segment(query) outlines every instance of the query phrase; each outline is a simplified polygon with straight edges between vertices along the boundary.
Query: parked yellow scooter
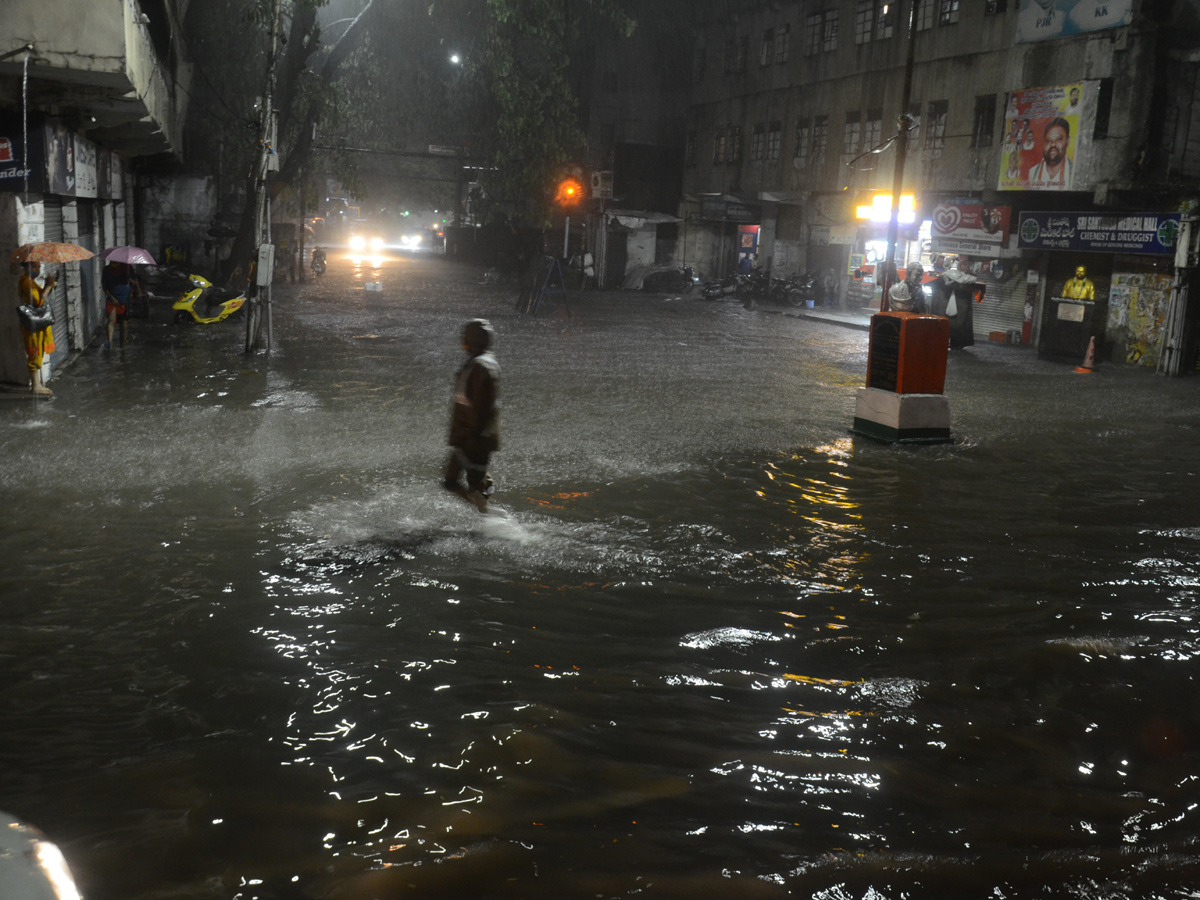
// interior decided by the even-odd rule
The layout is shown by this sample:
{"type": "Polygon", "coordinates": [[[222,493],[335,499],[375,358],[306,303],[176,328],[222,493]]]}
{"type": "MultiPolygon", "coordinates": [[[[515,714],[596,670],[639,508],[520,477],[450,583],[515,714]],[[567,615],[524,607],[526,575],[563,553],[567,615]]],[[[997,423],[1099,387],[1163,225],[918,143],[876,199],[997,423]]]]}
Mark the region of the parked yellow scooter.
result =
{"type": "Polygon", "coordinates": [[[246,301],[245,293],[238,294],[213,288],[212,284],[202,276],[193,274],[188,277],[193,289],[181,295],[173,304],[172,308],[175,312],[174,322],[178,324],[192,320],[200,324],[209,324],[221,321],[234,315],[241,310],[246,301]]]}

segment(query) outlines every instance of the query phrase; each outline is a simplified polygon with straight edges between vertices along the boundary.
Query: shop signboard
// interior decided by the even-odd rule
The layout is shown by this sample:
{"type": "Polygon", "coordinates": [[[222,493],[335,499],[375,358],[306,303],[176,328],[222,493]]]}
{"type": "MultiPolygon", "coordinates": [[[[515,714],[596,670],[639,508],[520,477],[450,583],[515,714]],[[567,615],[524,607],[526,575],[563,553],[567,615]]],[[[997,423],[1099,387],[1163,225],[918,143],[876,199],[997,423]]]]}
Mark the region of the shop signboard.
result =
{"type": "Polygon", "coordinates": [[[1023,249],[1060,250],[1079,252],[1116,252],[1126,254],[1147,254],[1166,255],[1173,254],[1180,221],[1179,213],[1123,213],[1118,215],[1087,212],[1023,212],[1018,215],[1019,247],[1023,249]]]}
{"type": "Polygon", "coordinates": [[[1099,82],[1091,81],[1025,89],[1011,92],[1006,110],[998,189],[1004,191],[1067,191],[1087,188],[1091,130],[1094,126],[1099,82]]]}
{"type": "Polygon", "coordinates": [[[1132,19],[1132,0],[1024,0],[1018,13],[1017,30],[1017,42],[1021,43],[1066,37],[1130,24],[1132,19]]]}
{"type": "Polygon", "coordinates": [[[727,200],[720,197],[702,197],[701,212],[702,218],[709,220],[732,222],[747,224],[759,224],[761,220],[761,206],[754,204],[727,200]]]}
{"type": "Polygon", "coordinates": [[[944,203],[935,207],[932,214],[932,249],[937,252],[996,257],[998,250],[1006,244],[1010,233],[1011,207],[1002,206],[944,203]]]}
{"type": "Polygon", "coordinates": [[[79,135],[75,135],[76,188],[75,195],[82,198],[97,198],[97,146],[91,141],[79,135]]]}
{"type": "Polygon", "coordinates": [[[0,190],[11,192],[22,192],[26,190],[39,194],[44,191],[45,179],[45,146],[40,122],[28,125],[29,151],[26,155],[24,138],[26,127],[19,116],[0,116],[0,190]]]}

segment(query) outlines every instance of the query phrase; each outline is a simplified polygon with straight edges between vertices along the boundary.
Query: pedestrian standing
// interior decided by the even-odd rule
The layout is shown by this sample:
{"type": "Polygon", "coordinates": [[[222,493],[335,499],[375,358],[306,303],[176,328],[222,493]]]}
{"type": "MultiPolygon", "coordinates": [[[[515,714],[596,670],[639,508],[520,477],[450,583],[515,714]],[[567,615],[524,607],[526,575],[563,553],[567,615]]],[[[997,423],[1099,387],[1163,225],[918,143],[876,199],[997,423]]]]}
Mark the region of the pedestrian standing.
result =
{"type": "Polygon", "coordinates": [[[449,438],[450,454],[443,481],[444,487],[473,504],[482,513],[488,512],[488,499],[494,491],[494,484],[488,470],[490,455],[499,448],[499,364],[490,349],[495,331],[486,319],[474,319],[467,323],[463,332],[462,345],[469,358],[457,373],[449,438]]]}
{"type": "Polygon", "coordinates": [[[115,329],[119,324],[120,346],[124,346],[127,338],[128,330],[128,306],[132,288],[128,265],[111,260],[105,267],[102,274],[102,287],[106,300],[107,330],[107,339],[104,344],[104,350],[110,350],[115,329]]]}
{"type": "MultiPolygon", "coordinates": [[[[55,347],[51,324],[35,332],[27,331],[22,324],[21,329],[27,356],[27,362],[31,380],[31,392],[38,396],[52,396],[52,391],[44,385],[42,375],[45,354],[54,353],[55,347]]],[[[41,308],[47,300],[56,284],[56,278],[52,275],[46,277],[42,283],[37,282],[41,268],[40,261],[22,262],[23,273],[18,282],[18,298],[20,304],[41,308]]]]}

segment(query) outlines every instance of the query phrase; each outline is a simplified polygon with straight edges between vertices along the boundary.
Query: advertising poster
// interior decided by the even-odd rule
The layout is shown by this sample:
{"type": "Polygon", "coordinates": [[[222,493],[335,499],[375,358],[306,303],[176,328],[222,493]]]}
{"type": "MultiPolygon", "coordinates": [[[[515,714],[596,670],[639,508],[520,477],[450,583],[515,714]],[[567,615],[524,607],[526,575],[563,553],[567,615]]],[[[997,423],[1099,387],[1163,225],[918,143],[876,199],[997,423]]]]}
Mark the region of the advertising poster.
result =
{"type": "Polygon", "coordinates": [[[934,208],[932,216],[932,248],[938,252],[986,256],[992,255],[1007,242],[1010,230],[1012,207],[956,204],[940,204],[934,208]]]}
{"type": "MultiPolygon", "coordinates": [[[[1080,188],[1077,170],[1085,161],[1081,152],[1081,120],[1085,119],[1085,83],[1076,83],[1011,92],[1006,112],[998,190],[1017,190],[1067,191],[1080,188]]],[[[1086,91],[1089,100],[1092,92],[1086,91]]]]}
{"type": "Polygon", "coordinates": [[[85,198],[97,198],[97,146],[91,141],[79,135],[74,136],[75,148],[76,187],[75,196],[85,198]]]}
{"type": "Polygon", "coordinates": [[[1130,24],[1132,17],[1132,0],[1023,0],[1018,16],[1017,43],[1045,40],[1071,36],[1130,24]]]}
{"type": "Polygon", "coordinates": [[[46,173],[48,192],[65,196],[74,196],[76,191],[75,147],[75,136],[63,123],[55,121],[47,121],[45,127],[45,138],[47,150],[46,161],[46,173]]]}

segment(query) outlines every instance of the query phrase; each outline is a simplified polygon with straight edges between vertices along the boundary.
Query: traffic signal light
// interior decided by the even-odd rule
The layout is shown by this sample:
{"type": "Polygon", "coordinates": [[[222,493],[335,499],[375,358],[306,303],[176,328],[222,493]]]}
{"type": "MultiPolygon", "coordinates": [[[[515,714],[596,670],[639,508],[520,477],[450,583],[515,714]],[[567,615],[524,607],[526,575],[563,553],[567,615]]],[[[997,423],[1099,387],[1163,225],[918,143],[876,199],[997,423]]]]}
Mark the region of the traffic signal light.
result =
{"type": "Polygon", "coordinates": [[[584,188],[581,179],[573,176],[566,176],[561,178],[558,184],[555,197],[555,203],[562,206],[567,207],[578,205],[584,197],[584,188]]]}

